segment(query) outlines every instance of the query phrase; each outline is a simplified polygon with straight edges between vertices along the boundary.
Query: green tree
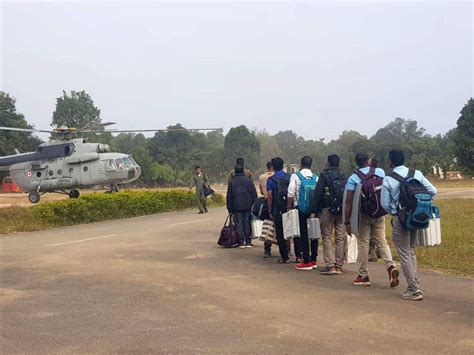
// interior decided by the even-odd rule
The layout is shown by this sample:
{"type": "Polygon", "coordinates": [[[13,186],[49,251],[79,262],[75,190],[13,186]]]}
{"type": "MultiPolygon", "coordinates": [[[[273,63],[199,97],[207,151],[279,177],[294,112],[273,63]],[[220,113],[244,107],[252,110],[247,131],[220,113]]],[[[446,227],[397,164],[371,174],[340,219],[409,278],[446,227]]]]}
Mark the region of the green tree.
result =
{"type": "Polygon", "coordinates": [[[284,157],[283,151],[282,152],[275,136],[270,134],[264,130],[256,133],[256,136],[260,144],[260,150],[259,165],[256,170],[260,174],[266,171],[266,164],[271,158],[279,156],[280,157],[284,157]]]}
{"type": "MultiPolygon", "coordinates": [[[[17,132],[0,130],[0,156],[15,154],[15,149],[17,149],[21,152],[33,151],[42,141],[36,137],[32,133],[24,132],[17,132]]],[[[8,93],[0,91],[0,126],[32,129],[33,127],[28,124],[24,116],[16,111],[16,101],[14,98],[10,97],[8,93]]]]}
{"type": "Polygon", "coordinates": [[[174,183],[175,181],[176,174],[174,170],[171,166],[167,164],[163,164],[163,165],[157,163],[153,163],[151,167],[152,178],[155,183],[159,185],[168,185],[174,183]]]}
{"type": "MultiPolygon", "coordinates": [[[[185,130],[180,130],[176,131],[164,131],[157,132],[153,138],[148,141],[148,149],[154,160],[160,164],[167,164],[178,170],[182,170],[189,169],[190,155],[196,147],[195,146],[190,132],[185,130]]],[[[168,129],[182,129],[184,128],[180,123],[168,127],[168,129]]]]}
{"type": "Polygon", "coordinates": [[[233,168],[235,163],[235,160],[240,157],[244,158],[246,162],[246,167],[251,170],[255,170],[259,167],[260,147],[260,143],[257,138],[255,132],[251,132],[244,124],[236,127],[231,128],[225,138],[224,143],[224,151],[225,161],[224,166],[229,170],[233,168]]]}
{"type": "Polygon", "coordinates": [[[457,121],[457,129],[454,138],[456,159],[460,169],[466,176],[474,176],[474,101],[471,97],[461,111],[461,115],[457,121]]]}
{"type": "Polygon", "coordinates": [[[117,136],[112,138],[110,142],[111,147],[112,151],[115,151],[123,153],[128,154],[136,147],[142,147],[147,148],[147,141],[146,137],[142,134],[125,133],[121,133],[117,136]]]}
{"type": "Polygon", "coordinates": [[[62,91],[64,96],[57,98],[56,108],[53,114],[52,126],[65,126],[73,128],[82,128],[80,129],[89,128],[100,129],[101,120],[100,115],[100,110],[95,106],[93,101],[89,95],[84,91],[71,91],[69,95],[66,91],[62,91]]]}
{"type": "Polygon", "coordinates": [[[348,131],[343,131],[341,135],[337,139],[332,141],[328,143],[327,148],[327,154],[338,154],[341,159],[341,169],[348,173],[352,172],[356,167],[354,157],[355,154],[359,152],[365,152],[371,154],[369,145],[366,143],[368,142],[367,137],[354,130],[348,131]]]}
{"type": "Polygon", "coordinates": [[[430,172],[429,163],[425,155],[429,154],[429,149],[430,145],[428,141],[431,137],[425,134],[424,128],[418,127],[417,121],[404,119],[398,117],[386,126],[378,130],[375,135],[370,138],[373,149],[373,155],[377,160],[380,167],[389,169],[388,152],[393,149],[403,149],[407,158],[407,164],[426,172],[430,172]]]}
{"type": "Polygon", "coordinates": [[[154,165],[153,159],[147,149],[143,147],[139,146],[134,148],[130,152],[130,154],[141,168],[141,172],[140,181],[148,185],[153,182],[153,163],[154,165]]]}

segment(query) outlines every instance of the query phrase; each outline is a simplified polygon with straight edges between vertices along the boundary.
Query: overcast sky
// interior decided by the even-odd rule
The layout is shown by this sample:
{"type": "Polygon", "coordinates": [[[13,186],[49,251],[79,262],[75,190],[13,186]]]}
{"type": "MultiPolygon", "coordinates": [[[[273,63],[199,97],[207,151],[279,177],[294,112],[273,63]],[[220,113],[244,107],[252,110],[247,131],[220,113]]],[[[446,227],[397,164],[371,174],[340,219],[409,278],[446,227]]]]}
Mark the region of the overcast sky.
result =
{"type": "Polygon", "coordinates": [[[398,116],[416,120],[432,134],[443,133],[455,126],[461,108],[473,94],[473,6],[471,2],[363,2],[341,3],[319,2],[223,2],[192,3],[150,2],[2,2],[1,88],[17,99],[17,109],[38,128],[49,128],[57,97],[65,90],[86,90],[100,109],[103,121],[118,121],[117,129],[160,128],[179,122],[188,127],[222,127],[226,129],[241,124],[271,132],[291,129],[306,138],[335,138],[344,130],[354,129],[369,135],[398,116]]]}

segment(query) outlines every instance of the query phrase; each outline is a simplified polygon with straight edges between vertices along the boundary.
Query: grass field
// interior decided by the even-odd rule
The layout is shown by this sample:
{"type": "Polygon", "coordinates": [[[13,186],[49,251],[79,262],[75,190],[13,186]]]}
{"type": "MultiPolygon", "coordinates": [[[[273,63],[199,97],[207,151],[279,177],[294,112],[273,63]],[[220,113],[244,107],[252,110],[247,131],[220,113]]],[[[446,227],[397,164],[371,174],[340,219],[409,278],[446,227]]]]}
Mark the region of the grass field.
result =
{"type": "MultiPolygon", "coordinates": [[[[436,200],[436,204],[440,207],[441,213],[442,245],[431,247],[421,247],[417,248],[417,253],[419,265],[427,268],[442,271],[446,271],[457,274],[470,276],[474,276],[474,222],[474,199],[453,199],[449,200],[436,200]]],[[[391,226],[387,217],[387,236],[391,236],[391,226]]],[[[395,256],[396,253],[395,249],[390,241],[395,256]]]]}
{"type": "Polygon", "coordinates": [[[453,180],[444,180],[430,179],[431,182],[438,188],[461,188],[474,187],[474,179],[453,180]]]}

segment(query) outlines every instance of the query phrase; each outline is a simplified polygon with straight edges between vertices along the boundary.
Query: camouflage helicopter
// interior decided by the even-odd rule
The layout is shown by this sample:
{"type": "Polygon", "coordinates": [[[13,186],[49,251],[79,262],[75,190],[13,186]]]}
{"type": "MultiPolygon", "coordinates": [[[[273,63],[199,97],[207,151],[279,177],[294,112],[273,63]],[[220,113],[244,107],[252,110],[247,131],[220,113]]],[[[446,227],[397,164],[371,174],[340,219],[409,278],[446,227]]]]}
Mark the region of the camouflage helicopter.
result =
{"type": "Polygon", "coordinates": [[[80,129],[64,127],[55,128],[51,130],[42,130],[7,127],[0,127],[0,130],[34,133],[50,133],[54,137],[59,136],[59,140],[40,144],[35,152],[26,153],[0,157],[0,169],[8,170],[15,184],[21,188],[24,192],[29,193],[29,202],[34,203],[40,202],[40,196],[48,192],[65,194],[72,198],[79,198],[80,194],[78,189],[90,187],[97,185],[109,185],[111,189],[107,192],[119,192],[119,185],[130,183],[138,179],[141,173],[141,168],[130,155],[110,151],[110,147],[106,144],[98,143],[90,143],[79,137],[83,134],[98,133],[128,133],[151,132],[194,131],[217,131],[222,130],[213,128],[195,129],[178,128],[174,129],[113,130],[106,130],[102,127],[116,124],[112,122],[101,124],[101,129],[80,129]]]}

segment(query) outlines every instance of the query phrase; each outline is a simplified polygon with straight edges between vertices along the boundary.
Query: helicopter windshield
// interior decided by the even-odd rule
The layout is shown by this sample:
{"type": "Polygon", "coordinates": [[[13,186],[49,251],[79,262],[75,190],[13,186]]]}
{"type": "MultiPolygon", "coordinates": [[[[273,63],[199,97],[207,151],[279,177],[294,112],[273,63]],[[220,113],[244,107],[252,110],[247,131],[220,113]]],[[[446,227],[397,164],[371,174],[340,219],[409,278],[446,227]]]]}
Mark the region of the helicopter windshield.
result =
{"type": "Polygon", "coordinates": [[[134,165],[132,160],[128,157],[126,157],[122,158],[122,159],[126,167],[133,167],[134,165]]]}
{"type": "Polygon", "coordinates": [[[118,170],[123,170],[125,167],[125,165],[122,159],[118,158],[119,159],[115,159],[116,167],[117,165],[118,170]]]}

